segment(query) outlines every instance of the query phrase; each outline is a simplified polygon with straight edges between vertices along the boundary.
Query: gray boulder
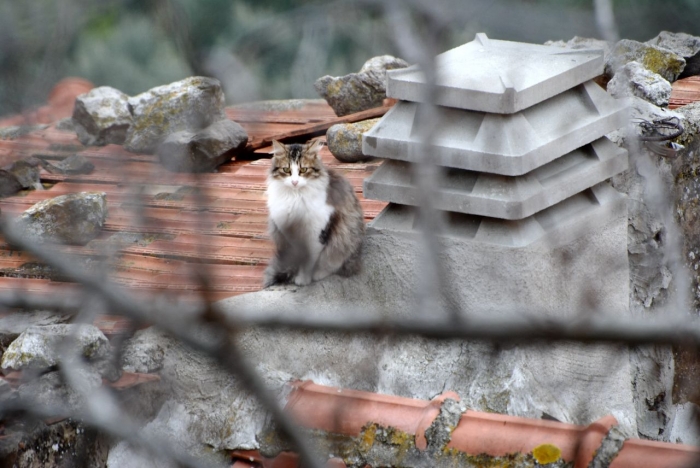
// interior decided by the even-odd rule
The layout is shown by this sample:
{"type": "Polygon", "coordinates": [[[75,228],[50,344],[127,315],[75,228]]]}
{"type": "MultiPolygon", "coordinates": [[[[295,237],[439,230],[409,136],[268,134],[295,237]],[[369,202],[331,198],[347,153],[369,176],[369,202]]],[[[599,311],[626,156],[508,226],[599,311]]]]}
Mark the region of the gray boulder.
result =
{"type": "Polygon", "coordinates": [[[664,48],[627,39],[623,39],[616,44],[607,59],[605,65],[605,75],[612,77],[628,63],[634,61],[638,62],[647,69],[660,75],[669,82],[675,81],[685,67],[686,62],[682,57],[664,48]]]}
{"type": "Polygon", "coordinates": [[[226,119],[214,123],[204,129],[197,132],[181,131],[169,135],[159,147],[157,153],[162,164],[170,170],[178,172],[208,172],[212,171],[222,164],[231,160],[235,152],[245,148],[248,138],[246,131],[238,124],[230,120],[226,119]]]}
{"type": "Polygon", "coordinates": [[[686,59],[694,56],[700,52],[700,37],[690,35],[682,32],[676,33],[666,31],[662,31],[654,38],[646,41],[646,44],[657,46],[667,49],[676,54],[686,59]]]}
{"type": "Polygon", "coordinates": [[[371,119],[355,123],[339,124],[331,126],[326,133],[328,147],[330,151],[339,161],[352,163],[369,159],[373,157],[364,155],[362,151],[362,135],[371,129],[380,119],[371,119]]]}
{"type": "Polygon", "coordinates": [[[686,65],[683,71],[678,78],[683,78],[700,74],[700,37],[694,36],[684,33],[674,33],[666,31],[662,31],[659,35],[647,42],[647,44],[655,45],[669,50],[686,59],[686,65]]]}
{"type": "Polygon", "coordinates": [[[671,84],[661,76],[650,71],[637,62],[633,61],[624,65],[609,82],[607,86],[607,92],[616,98],[632,96],[636,96],[646,100],[659,107],[664,107],[668,105],[672,89],[671,84]]]}
{"type": "Polygon", "coordinates": [[[80,324],[56,324],[44,326],[33,326],[24,331],[16,340],[12,342],[3,355],[1,365],[2,369],[42,369],[51,367],[59,364],[59,346],[66,340],[73,343],[79,355],[90,361],[99,361],[107,358],[110,353],[110,346],[106,337],[99,329],[92,325],[80,324]]]}
{"type": "Polygon", "coordinates": [[[27,237],[37,242],[51,242],[75,245],[85,245],[99,234],[106,220],[107,214],[106,193],[86,192],[81,193],[64,195],[39,202],[24,212],[18,219],[18,224],[27,237]]]}
{"type": "Polygon", "coordinates": [[[132,117],[129,109],[128,96],[117,89],[107,86],[102,86],[91,90],[87,93],[79,95],[76,99],[72,118],[77,136],[81,143],[87,146],[103,146],[109,144],[123,144],[126,137],[126,133],[132,122],[132,117]]]}
{"type": "Polygon", "coordinates": [[[205,77],[191,77],[180,81],[157,87],[129,99],[133,117],[133,123],[127,132],[124,148],[129,151],[139,153],[154,153],[169,134],[181,131],[196,132],[207,127],[213,123],[225,119],[224,106],[224,95],[218,80],[205,77]]]}
{"type": "Polygon", "coordinates": [[[366,62],[358,73],[353,73],[340,77],[325,76],[317,80],[314,85],[315,90],[328,102],[338,116],[342,116],[380,106],[386,97],[386,71],[389,70],[408,67],[408,63],[401,59],[387,55],[371,58],[366,62]]]}

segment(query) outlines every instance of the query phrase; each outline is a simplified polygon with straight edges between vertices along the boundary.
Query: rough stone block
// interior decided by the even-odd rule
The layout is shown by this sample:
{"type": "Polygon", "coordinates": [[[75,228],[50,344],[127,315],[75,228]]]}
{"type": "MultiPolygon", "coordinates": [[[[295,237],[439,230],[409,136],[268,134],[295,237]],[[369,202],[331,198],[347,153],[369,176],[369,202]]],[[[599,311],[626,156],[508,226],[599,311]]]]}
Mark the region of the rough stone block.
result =
{"type": "Polygon", "coordinates": [[[370,58],[358,73],[352,73],[341,77],[323,76],[314,83],[315,90],[328,102],[338,117],[380,106],[386,97],[386,74],[388,70],[407,67],[408,63],[401,59],[387,55],[370,58]]]}
{"type": "Polygon", "coordinates": [[[612,76],[616,73],[626,64],[632,61],[636,61],[652,72],[659,74],[665,79],[670,82],[674,82],[684,69],[686,62],[682,57],[667,49],[654,45],[642,43],[632,40],[622,39],[615,46],[606,60],[605,67],[605,72],[607,76],[612,76]]]}
{"type": "Polygon", "coordinates": [[[160,162],[171,171],[182,172],[207,172],[215,170],[218,166],[231,160],[236,152],[244,148],[248,140],[248,134],[239,124],[230,120],[220,120],[198,132],[182,131],[170,134],[158,148],[157,152],[160,162]]]}
{"type": "Polygon", "coordinates": [[[91,145],[122,144],[126,137],[126,133],[132,122],[132,117],[128,103],[129,96],[116,89],[108,86],[102,86],[91,90],[87,93],[79,95],[76,99],[72,118],[78,138],[83,145],[91,145]]]}
{"type": "Polygon", "coordinates": [[[631,96],[637,96],[648,101],[657,106],[662,107],[668,106],[672,90],[671,84],[661,76],[648,70],[637,62],[632,61],[624,65],[609,82],[607,86],[607,90],[610,95],[616,98],[621,98],[631,96]]]}
{"type": "MultiPolygon", "coordinates": [[[[241,336],[243,348],[269,381],[297,378],[352,388],[418,398],[430,398],[446,389],[455,390],[471,409],[540,418],[544,412],[566,422],[588,423],[611,412],[628,431],[636,432],[628,350],[615,346],[570,344],[511,346],[498,350],[486,343],[457,340],[433,340],[411,337],[381,339],[365,334],[250,330],[241,336]]],[[[531,313],[537,317],[576,317],[581,308],[600,307],[600,313],[626,314],[628,309],[627,220],[623,198],[622,212],[596,216],[607,210],[603,204],[577,219],[577,211],[570,211],[571,222],[559,228],[559,245],[549,244],[546,238],[519,248],[496,242],[483,242],[450,233],[438,237],[441,246],[440,263],[445,273],[441,306],[458,306],[465,315],[531,313]]],[[[363,254],[363,271],[350,279],[333,276],[305,287],[277,287],[228,299],[218,304],[226,314],[256,317],[280,314],[306,320],[315,318],[354,321],[369,317],[399,320],[410,318],[436,322],[447,318],[444,308],[417,308],[415,296],[420,284],[426,281],[424,259],[418,254],[424,246],[411,221],[407,227],[380,221],[369,227],[363,254]]]]}
{"type": "MultiPolygon", "coordinates": [[[[626,124],[626,110],[625,105],[610,96],[594,82],[588,82],[568,91],[515,114],[502,115],[440,107],[439,114],[441,121],[437,123],[431,149],[436,164],[449,167],[514,176],[524,174],[591,142],[626,124]]],[[[427,123],[421,117],[420,104],[408,102],[399,102],[368,132],[363,137],[363,154],[379,157],[416,162],[424,158],[424,143],[420,138],[421,128],[427,123]]]]}
{"type": "Polygon", "coordinates": [[[326,134],[328,148],[335,158],[343,162],[352,163],[370,159],[362,153],[362,135],[372,128],[380,119],[378,118],[352,123],[342,123],[331,126],[328,130],[326,134]]]}
{"type": "Polygon", "coordinates": [[[47,368],[59,364],[61,355],[59,347],[65,340],[74,340],[72,350],[76,352],[81,356],[91,361],[105,359],[109,353],[109,343],[106,337],[95,326],[83,324],[53,324],[44,326],[33,326],[25,330],[16,340],[12,342],[3,355],[1,365],[3,369],[47,368]]]}
{"type": "Polygon", "coordinates": [[[195,132],[207,127],[215,122],[227,119],[224,111],[225,99],[219,80],[206,77],[190,77],[180,81],[153,88],[136,96],[129,98],[128,102],[133,114],[133,122],[127,131],[124,147],[127,151],[139,153],[154,153],[165,138],[172,133],[185,130],[195,132]]]}
{"type": "MultiPolygon", "coordinates": [[[[536,213],[603,181],[627,169],[628,165],[627,151],[615,145],[606,138],[602,138],[551,162],[525,175],[513,177],[455,169],[444,169],[432,201],[434,207],[441,210],[506,219],[521,219],[536,213]]],[[[380,200],[406,205],[419,205],[420,201],[410,163],[400,161],[388,160],[364,182],[364,198],[380,200]]]]}
{"type": "Polygon", "coordinates": [[[81,192],[59,196],[39,202],[28,209],[17,218],[18,225],[26,237],[37,242],[60,243],[74,245],[84,245],[99,235],[106,221],[108,209],[105,192],[81,192]]]}
{"type": "MultiPolygon", "coordinates": [[[[603,51],[594,49],[563,50],[546,46],[488,39],[485,34],[479,33],[473,41],[439,55],[435,59],[437,95],[435,104],[490,113],[508,114],[520,111],[594,78],[603,72],[603,51]]],[[[414,102],[425,102],[425,75],[416,65],[402,70],[395,70],[387,73],[387,97],[414,102]]]]}

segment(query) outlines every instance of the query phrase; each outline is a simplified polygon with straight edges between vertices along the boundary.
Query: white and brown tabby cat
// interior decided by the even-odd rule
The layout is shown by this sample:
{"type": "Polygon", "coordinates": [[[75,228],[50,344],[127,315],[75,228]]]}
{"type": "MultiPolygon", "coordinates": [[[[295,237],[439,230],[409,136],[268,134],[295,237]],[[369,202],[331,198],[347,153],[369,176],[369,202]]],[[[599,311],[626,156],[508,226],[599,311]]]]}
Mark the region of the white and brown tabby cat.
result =
{"type": "Polygon", "coordinates": [[[306,285],[335,273],[348,277],[358,272],[361,266],[360,257],[365,228],[362,209],[350,183],[338,173],[324,167],[318,153],[321,146],[319,139],[305,144],[283,144],[273,140],[274,155],[267,181],[267,203],[269,211],[269,232],[277,251],[265,272],[264,286],[292,281],[298,285],[306,285]]]}

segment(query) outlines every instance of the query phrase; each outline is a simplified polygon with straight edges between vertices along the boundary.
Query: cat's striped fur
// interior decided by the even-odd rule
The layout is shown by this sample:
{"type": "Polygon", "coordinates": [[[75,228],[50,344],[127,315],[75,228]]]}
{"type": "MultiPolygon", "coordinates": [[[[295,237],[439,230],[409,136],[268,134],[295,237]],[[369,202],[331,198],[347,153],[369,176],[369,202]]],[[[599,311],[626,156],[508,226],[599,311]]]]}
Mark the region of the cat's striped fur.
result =
{"type": "Polygon", "coordinates": [[[361,248],[365,230],[362,209],[350,183],[339,174],[324,167],[318,153],[320,146],[319,139],[305,144],[294,144],[286,145],[273,141],[274,154],[267,182],[267,203],[269,211],[269,232],[277,250],[265,273],[264,286],[292,281],[298,285],[305,285],[335,273],[346,276],[359,272],[361,248]]]}

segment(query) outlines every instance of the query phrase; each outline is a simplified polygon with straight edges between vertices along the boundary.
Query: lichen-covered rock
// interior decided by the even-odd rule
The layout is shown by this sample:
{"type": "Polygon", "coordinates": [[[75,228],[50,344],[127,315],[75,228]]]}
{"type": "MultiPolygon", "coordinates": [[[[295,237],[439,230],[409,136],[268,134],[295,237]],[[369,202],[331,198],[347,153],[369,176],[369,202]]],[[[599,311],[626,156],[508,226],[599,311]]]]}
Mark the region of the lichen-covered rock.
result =
{"type": "Polygon", "coordinates": [[[332,125],[326,133],[328,147],[331,153],[339,160],[343,162],[356,162],[372,158],[362,153],[362,135],[371,129],[380,119],[372,119],[354,123],[332,125]]]}
{"type": "Polygon", "coordinates": [[[85,245],[99,234],[106,220],[107,214],[106,193],[86,192],[81,193],[64,195],[39,202],[24,212],[18,219],[18,224],[28,238],[38,242],[50,242],[77,245],[85,245]]]}
{"type": "Polygon", "coordinates": [[[401,59],[386,55],[372,58],[367,61],[358,73],[353,73],[340,77],[325,76],[317,80],[314,85],[316,90],[328,103],[338,116],[342,116],[380,106],[386,97],[386,71],[389,70],[408,67],[408,63],[401,59]]]}
{"type": "Polygon", "coordinates": [[[81,143],[87,146],[101,146],[109,144],[123,144],[128,130],[132,122],[132,117],[129,109],[128,96],[117,89],[107,86],[102,86],[91,90],[87,93],[79,95],[76,99],[72,118],[77,136],[81,143]]]}
{"type": "Polygon", "coordinates": [[[157,152],[161,163],[170,170],[178,172],[208,172],[212,171],[222,164],[231,160],[236,151],[245,148],[248,138],[247,132],[238,124],[230,120],[226,119],[214,123],[204,129],[197,132],[183,131],[170,134],[159,147],[157,152]]]}
{"type": "Polygon", "coordinates": [[[218,79],[203,77],[191,77],[180,81],[157,87],[129,99],[133,117],[133,123],[127,133],[124,146],[128,151],[140,153],[154,153],[169,134],[181,131],[196,132],[207,127],[213,123],[226,118],[224,112],[225,98],[218,79]]]}
{"type": "Polygon", "coordinates": [[[636,61],[649,70],[660,75],[669,82],[675,81],[685,67],[686,62],[682,57],[666,49],[653,45],[638,42],[633,40],[623,39],[616,44],[607,59],[605,65],[605,74],[611,77],[629,62],[636,61]]]}
{"type": "Polygon", "coordinates": [[[27,189],[31,188],[39,190],[43,190],[43,187],[40,182],[40,172],[39,167],[40,161],[36,158],[30,158],[18,160],[7,166],[4,169],[14,175],[22,188],[27,189]]]}
{"type": "Polygon", "coordinates": [[[686,59],[686,65],[683,71],[678,78],[683,78],[700,74],[700,37],[690,35],[682,32],[676,33],[663,31],[657,36],[645,43],[658,46],[669,50],[686,59]]]}
{"type": "Polygon", "coordinates": [[[637,62],[633,61],[626,64],[620,69],[610,81],[607,86],[607,92],[616,98],[620,98],[630,96],[637,96],[648,101],[657,106],[664,107],[668,105],[672,89],[671,84],[661,76],[650,71],[637,62]]]}
{"type": "Polygon", "coordinates": [[[74,154],[54,164],[44,160],[40,160],[42,165],[48,172],[54,174],[75,175],[91,173],[94,169],[94,165],[89,160],[83,156],[78,154],[74,154]]]}
{"type": "Polygon", "coordinates": [[[5,350],[19,335],[32,326],[45,326],[64,323],[70,320],[71,316],[67,314],[44,311],[31,311],[27,312],[19,312],[6,315],[0,318],[0,349],[5,350]]]}
{"type": "Polygon", "coordinates": [[[681,32],[677,33],[666,31],[662,31],[654,38],[645,42],[648,44],[658,46],[669,50],[684,58],[688,58],[693,56],[700,52],[700,37],[694,36],[681,32]]]}
{"type": "Polygon", "coordinates": [[[60,355],[59,346],[66,340],[76,346],[78,354],[89,361],[98,361],[108,358],[110,351],[110,345],[104,334],[96,326],[84,324],[55,324],[44,326],[32,326],[25,330],[16,340],[12,342],[3,355],[0,366],[4,369],[44,369],[58,364],[60,355]]]}

